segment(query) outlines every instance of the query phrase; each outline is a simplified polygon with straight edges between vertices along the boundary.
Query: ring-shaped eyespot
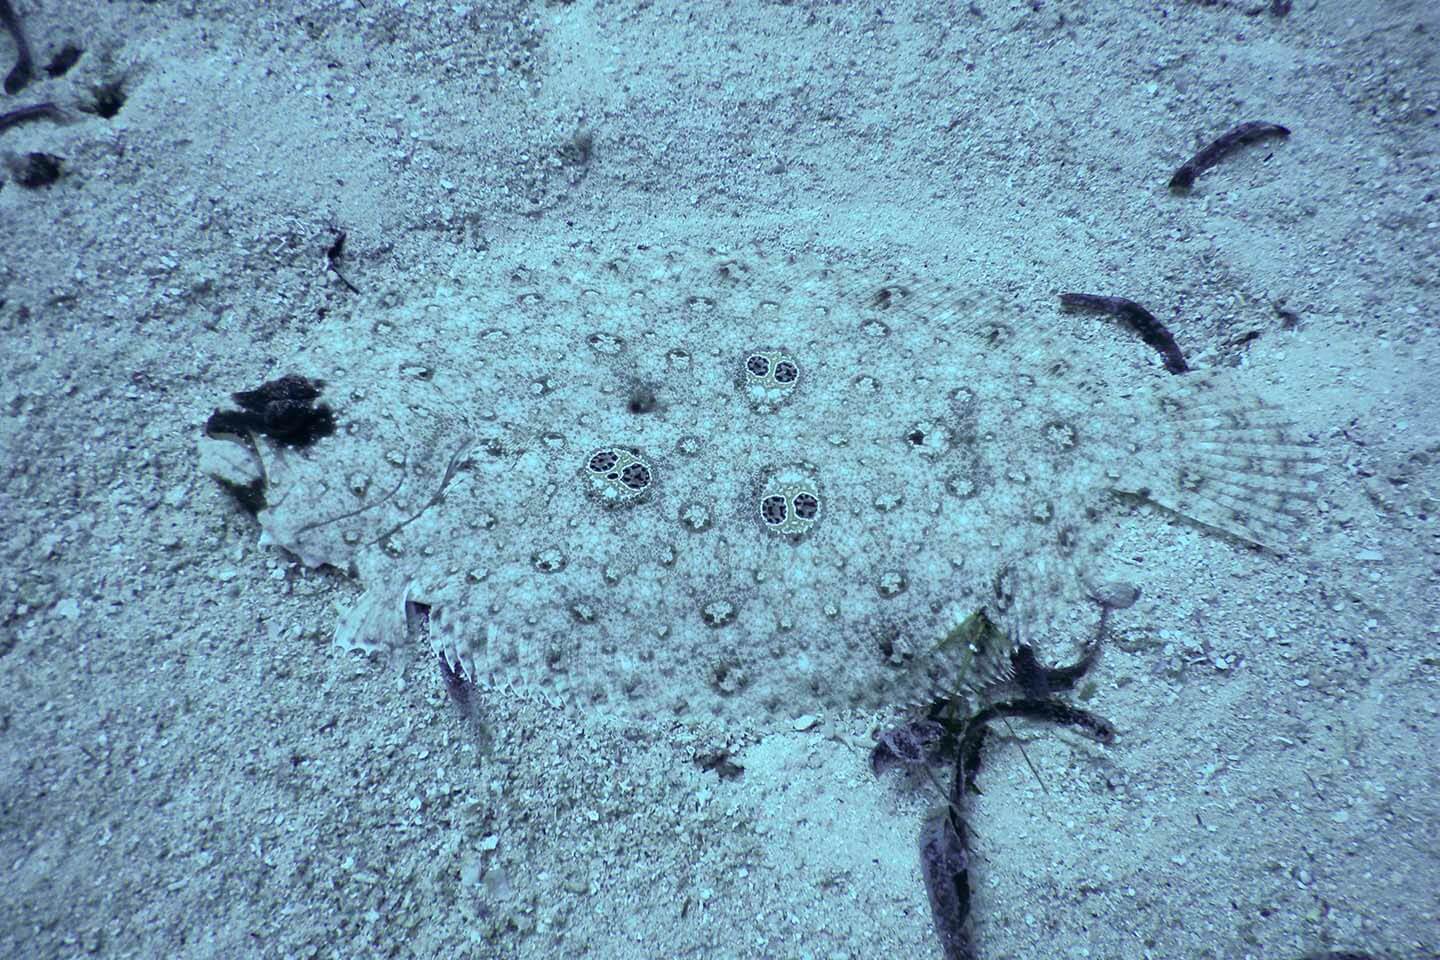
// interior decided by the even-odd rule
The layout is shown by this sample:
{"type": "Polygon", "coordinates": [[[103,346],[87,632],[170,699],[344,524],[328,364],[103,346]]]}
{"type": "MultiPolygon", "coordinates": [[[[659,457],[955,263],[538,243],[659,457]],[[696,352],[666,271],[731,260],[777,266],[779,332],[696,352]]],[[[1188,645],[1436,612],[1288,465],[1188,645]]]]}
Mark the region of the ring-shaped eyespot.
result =
{"type": "Polygon", "coordinates": [[[777,526],[784,523],[788,515],[788,509],[785,498],[779,495],[773,495],[763,498],[761,505],[761,517],[768,526],[777,526]]]}
{"type": "Polygon", "coordinates": [[[643,464],[637,462],[629,464],[621,471],[620,482],[631,489],[639,491],[648,487],[651,481],[651,474],[649,469],[643,464]]]}

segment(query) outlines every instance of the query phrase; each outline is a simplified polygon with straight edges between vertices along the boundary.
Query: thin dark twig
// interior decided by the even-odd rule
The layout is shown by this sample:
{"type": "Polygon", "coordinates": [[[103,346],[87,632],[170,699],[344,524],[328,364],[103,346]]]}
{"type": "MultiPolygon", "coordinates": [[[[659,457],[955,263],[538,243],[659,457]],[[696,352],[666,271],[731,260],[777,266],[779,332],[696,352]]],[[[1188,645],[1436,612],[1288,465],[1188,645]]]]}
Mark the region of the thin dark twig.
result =
{"type": "Polygon", "coordinates": [[[398,522],[387,531],[370,541],[371,544],[379,544],[408,526],[433,507],[441,502],[449,486],[463,464],[470,450],[474,438],[466,438],[457,448],[451,457],[439,486],[436,491],[424,505],[411,516],[398,522]]]}

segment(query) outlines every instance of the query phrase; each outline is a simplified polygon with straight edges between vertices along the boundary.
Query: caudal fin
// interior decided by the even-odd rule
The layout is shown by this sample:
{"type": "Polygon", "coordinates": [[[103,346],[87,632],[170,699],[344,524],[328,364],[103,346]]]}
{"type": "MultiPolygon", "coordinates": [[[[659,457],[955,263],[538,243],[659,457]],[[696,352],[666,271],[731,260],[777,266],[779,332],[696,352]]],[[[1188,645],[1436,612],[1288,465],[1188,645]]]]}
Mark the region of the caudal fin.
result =
{"type": "Polygon", "coordinates": [[[1132,474],[1120,478],[1114,487],[1118,492],[1138,495],[1176,513],[1281,554],[1292,549],[1303,518],[1318,495],[1320,461],[1315,450],[1281,411],[1232,389],[1226,374],[1205,372],[1174,380],[1156,391],[1146,408],[1158,419],[1149,432],[1155,446],[1136,459],[1132,474]]]}

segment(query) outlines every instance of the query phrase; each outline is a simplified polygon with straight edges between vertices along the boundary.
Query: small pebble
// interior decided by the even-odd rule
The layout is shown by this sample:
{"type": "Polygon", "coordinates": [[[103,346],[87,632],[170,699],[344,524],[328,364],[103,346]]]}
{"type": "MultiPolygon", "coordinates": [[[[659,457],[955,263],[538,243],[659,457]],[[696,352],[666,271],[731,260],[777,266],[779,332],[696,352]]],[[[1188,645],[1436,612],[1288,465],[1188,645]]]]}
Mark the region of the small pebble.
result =
{"type": "Polygon", "coordinates": [[[1137,601],[1140,595],[1140,589],[1132,584],[1122,581],[1113,581],[1100,586],[1095,592],[1094,599],[1107,607],[1116,610],[1128,609],[1137,601]]]}

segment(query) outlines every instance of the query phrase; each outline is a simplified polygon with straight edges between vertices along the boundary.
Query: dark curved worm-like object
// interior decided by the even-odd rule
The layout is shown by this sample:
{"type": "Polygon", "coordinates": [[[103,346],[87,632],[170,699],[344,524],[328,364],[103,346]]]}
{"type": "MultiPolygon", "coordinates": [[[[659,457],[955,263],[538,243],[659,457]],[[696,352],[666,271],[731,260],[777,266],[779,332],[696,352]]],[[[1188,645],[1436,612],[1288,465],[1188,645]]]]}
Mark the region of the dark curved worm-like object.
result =
{"type": "Polygon", "coordinates": [[[1186,373],[1189,368],[1177,343],[1166,327],[1142,306],[1128,299],[1077,293],[1062,293],[1059,298],[1063,308],[1103,312],[1116,317],[1138,332],[1143,340],[1158,351],[1163,358],[1166,369],[1173,374],[1186,373]]]}
{"type": "Polygon", "coordinates": [[[63,113],[57,105],[51,102],[43,102],[36,104],[30,105],[0,114],[0,132],[27,122],[48,117],[57,120],[63,120],[63,113]]]}
{"type": "Polygon", "coordinates": [[[4,79],[3,88],[6,94],[14,95],[26,86],[33,77],[34,69],[32,55],[18,16],[9,0],[0,0],[0,23],[10,34],[17,49],[17,61],[14,67],[4,79]]]}
{"type": "Polygon", "coordinates": [[[1189,190],[1198,175],[1217,164],[1223,158],[1240,146],[1271,137],[1289,137],[1290,129],[1277,124],[1258,121],[1249,121],[1237,125],[1206,146],[1175,171],[1169,183],[1170,190],[1183,193],[1189,190]]]}

